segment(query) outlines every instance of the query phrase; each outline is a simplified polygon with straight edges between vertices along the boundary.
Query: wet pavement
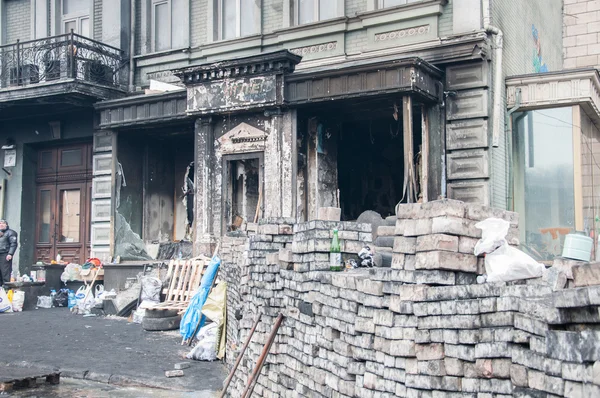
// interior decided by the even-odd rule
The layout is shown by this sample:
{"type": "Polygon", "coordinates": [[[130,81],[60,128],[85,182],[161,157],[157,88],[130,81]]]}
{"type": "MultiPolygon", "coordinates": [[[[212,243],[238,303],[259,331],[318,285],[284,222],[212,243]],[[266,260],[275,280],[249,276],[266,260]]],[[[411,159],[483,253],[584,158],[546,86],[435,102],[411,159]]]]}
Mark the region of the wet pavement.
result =
{"type": "Polygon", "coordinates": [[[44,386],[31,389],[26,389],[14,391],[9,394],[0,394],[0,398],[8,397],[15,398],[62,398],[66,397],[75,398],[136,398],[140,397],[157,398],[215,398],[220,395],[216,392],[183,392],[149,388],[137,387],[122,387],[84,380],[72,379],[65,378],[61,380],[60,384],[55,386],[44,386]]]}
{"type": "MultiPolygon", "coordinates": [[[[116,396],[161,396],[177,397],[172,390],[166,395],[116,395],[127,390],[115,389],[115,386],[142,386],[181,391],[194,391],[195,396],[219,390],[226,375],[224,366],[219,362],[190,361],[183,358],[189,347],[180,346],[181,338],[178,331],[162,332],[146,332],[137,324],[128,322],[125,318],[107,317],[86,317],[72,314],[65,308],[52,308],[0,315],[0,333],[1,338],[0,361],[0,375],[6,366],[28,367],[36,369],[61,370],[62,381],[58,389],[66,388],[66,378],[83,379],[87,381],[105,383],[100,385],[115,390],[95,390],[95,393],[108,395],[57,395],[62,396],[93,397],[116,396]],[[174,363],[188,362],[191,366],[184,370],[185,377],[166,378],[164,372],[174,368],[174,363]]],[[[52,395],[17,395],[30,397],[52,395]]],[[[70,385],[76,391],[78,386],[70,385]]]]}

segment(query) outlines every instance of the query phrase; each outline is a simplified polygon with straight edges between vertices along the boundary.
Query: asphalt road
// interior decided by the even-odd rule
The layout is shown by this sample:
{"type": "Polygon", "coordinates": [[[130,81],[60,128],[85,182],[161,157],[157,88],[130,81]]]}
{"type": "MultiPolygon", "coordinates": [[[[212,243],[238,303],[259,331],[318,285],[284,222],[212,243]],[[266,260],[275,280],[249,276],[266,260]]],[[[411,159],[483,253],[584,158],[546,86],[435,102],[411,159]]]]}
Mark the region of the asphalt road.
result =
{"type": "Polygon", "coordinates": [[[59,369],[62,376],[118,385],[137,385],[184,391],[208,392],[219,390],[226,375],[224,366],[219,362],[203,362],[184,359],[187,348],[180,345],[181,340],[178,331],[164,332],[146,332],[137,324],[129,323],[125,318],[87,317],[71,314],[66,308],[52,308],[0,315],[0,375],[6,366],[30,367],[38,369],[59,369]],[[191,366],[184,370],[185,376],[177,378],[166,378],[164,372],[173,369],[173,365],[180,362],[189,362],[191,366]]]}

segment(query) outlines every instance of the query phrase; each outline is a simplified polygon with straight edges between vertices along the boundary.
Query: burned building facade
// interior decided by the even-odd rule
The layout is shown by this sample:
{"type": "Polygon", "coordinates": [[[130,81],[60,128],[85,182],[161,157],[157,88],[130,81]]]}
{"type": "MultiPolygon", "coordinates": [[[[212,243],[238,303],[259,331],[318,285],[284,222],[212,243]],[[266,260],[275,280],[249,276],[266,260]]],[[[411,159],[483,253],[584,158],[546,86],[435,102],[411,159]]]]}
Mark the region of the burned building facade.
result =
{"type": "MultiPolygon", "coordinates": [[[[94,0],[94,36],[119,43],[127,90],[96,100],[88,122],[93,125],[92,168],[89,233],[90,254],[104,259],[149,260],[161,254],[170,256],[212,253],[221,235],[267,217],[287,217],[302,221],[317,219],[320,207],[340,207],[342,220],[356,220],[365,210],[373,210],[385,217],[394,213],[396,203],[426,201],[446,197],[511,209],[524,203],[526,192],[514,191],[513,114],[550,104],[536,102],[551,97],[553,88],[543,89],[537,97],[523,97],[522,79],[511,79],[507,97],[507,77],[546,71],[559,71],[562,66],[562,0],[536,0],[515,8],[510,1],[466,0],[357,0],[313,1],[146,0],[122,1],[120,10],[109,9],[107,0],[94,0]]],[[[565,95],[560,107],[579,107],[592,127],[598,119],[595,96],[565,95]]],[[[554,74],[546,87],[575,87],[581,76],[554,74]]],[[[598,85],[598,76],[590,71],[584,79],[592,92],[598,85]]],[[[576,211],[568,222],[584,224],[583,210],[576,211]]],[[[5,14],[20,0],[4,0],[5,14]]],[[[20,215],[23,226],[37,223],[20,215]]],[[[584,195],[574,188],[573,197],[584,195]]],[[[584,206],[580,199],[573,207],[584,206]]]]}

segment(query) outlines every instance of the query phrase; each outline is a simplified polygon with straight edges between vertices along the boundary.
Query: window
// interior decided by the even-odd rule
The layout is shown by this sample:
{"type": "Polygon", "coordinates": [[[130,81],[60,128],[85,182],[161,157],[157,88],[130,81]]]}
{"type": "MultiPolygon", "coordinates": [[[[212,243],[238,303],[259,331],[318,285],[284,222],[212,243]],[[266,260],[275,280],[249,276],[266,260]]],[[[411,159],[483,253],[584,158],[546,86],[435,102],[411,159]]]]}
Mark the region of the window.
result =
{"type": "Polygon", "coordinates": [[[341,15],[338,12],[339,5],[337,0],[297,0],[295,10],[294,20],[296,25],[300,25],[334,18],[341,15]]]}
{"type": "Polygon", "coordinates": [[[69,33],[72,31],[77,34],[88,37],[92,36],[91,35],[90,25],[91,26],[90,18],[92,7],[92,0],[61,0],[61,25],[62,33],[69,33]]]}
{"type": "Polygon", "coordinates": [[[521,234],[520,241],[524,250],[538,261],[549,261],[561,254],[565,236],[574,230],[576,225],[575,165],[582,161],[575,156],[575,139],[573,125],[574,116],[573,107],[536,110],[513,114],[513,156],[514,210],[520,213],[519,225],[521,234]]]}
{"type": "Polygon", "coordinates": [[[188,19],[187,14],[186,0],[151,0],[151,11],[152,29],[151,52],[163,51],[187,46],[188,39],[188,35],[186,27],[188,19]]]}
{"type": "Polygon", "coordinates": [[[219,0],[218,4],[219,26],[219,39],[228,39],[255,34],[259,32],[259,10],[255,0],[219,0]]]}

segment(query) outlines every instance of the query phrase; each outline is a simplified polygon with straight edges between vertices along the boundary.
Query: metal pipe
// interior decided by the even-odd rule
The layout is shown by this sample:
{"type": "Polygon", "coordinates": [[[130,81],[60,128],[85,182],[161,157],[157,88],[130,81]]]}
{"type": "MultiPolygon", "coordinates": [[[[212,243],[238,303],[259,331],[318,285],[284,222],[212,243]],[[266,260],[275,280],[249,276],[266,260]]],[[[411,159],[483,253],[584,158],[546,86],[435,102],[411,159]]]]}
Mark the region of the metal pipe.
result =
{"type": "Polygon", "coordinates": [[[136,0],[131,0],[130,13],[130,27],[129,50],[129,76],[128,83],[129,91],[131,92],[135,91],[134,84],[135,69],[134,65],[135,61],[134,59],[135,49],[135,34],[136,12],[136,0]]]}
{"type": "Polygon", "coordinates": [[[259,313],[257,318],[243,346],[233,367],[224,384],[223,391],[219,398],[224,398],[226,394],[227,390],[240,363],[246,350],[257,327],[260,321],[262,314],[259,313]]]}
{"type": "Polygon", "coordinates": [[[260,356],[258,360],[255,368],[250,378],[246,387],[241,396],[241,398],[250,398],[255,386],[265,361],[268,355],[275,338],[278,330],[283,320],[283,314],[280,313],[278,317],[260,356]]]}
{"type": "Polygon", "coordinates": [[[495,36],[494,51],[494,66],[493,87],[494,91],[493,100],[492,144],[493,147],[499,147],[500,124],[502,112],[502,79],[503,35],[502,30],[495,26],[491,25],[491,13],[490,9],[491,5],[491,0],[483,0],[482,6],[483,10],[483,14],[484,28],[487,33],[495,36]]]}

